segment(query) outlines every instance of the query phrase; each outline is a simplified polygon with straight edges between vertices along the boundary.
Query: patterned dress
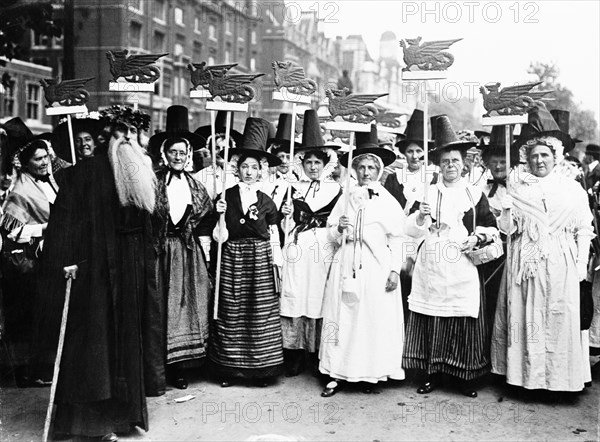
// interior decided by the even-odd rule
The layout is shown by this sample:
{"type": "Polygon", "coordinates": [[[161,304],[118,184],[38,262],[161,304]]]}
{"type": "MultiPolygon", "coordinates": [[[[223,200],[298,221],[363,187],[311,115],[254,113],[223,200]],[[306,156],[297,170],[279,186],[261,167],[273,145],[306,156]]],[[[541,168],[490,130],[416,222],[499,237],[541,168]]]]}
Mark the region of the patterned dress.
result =
{"type": "Polygon", "coordinates": [[[283,365],[283,356],[281,324],[279,313],[279,297],[276,291],[270,228],[278,222],[279,217],[274,203],[267,195],[260,191],[256,191],[256,202],[244,212],[240,195],[240,185],[235,185],[226,194],[227,209],[225,219],[229,237],[223,246],[221,269],[220,294],[218,304],[218,317],[213,324],[209,357],[215,365],[220,377],[262,378],[275,376],[281,373],[283,365]]]}

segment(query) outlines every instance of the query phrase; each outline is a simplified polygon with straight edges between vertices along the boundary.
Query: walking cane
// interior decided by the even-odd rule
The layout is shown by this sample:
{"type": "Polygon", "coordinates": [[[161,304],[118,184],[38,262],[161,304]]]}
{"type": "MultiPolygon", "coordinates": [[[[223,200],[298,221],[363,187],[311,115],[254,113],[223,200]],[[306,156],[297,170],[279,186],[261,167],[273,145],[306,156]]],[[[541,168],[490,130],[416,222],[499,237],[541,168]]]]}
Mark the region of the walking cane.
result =
{"type": "MultiPolygon", "coordinates": [[[[69,273],[67,277],[67,281],[63,309],[60,332],[56,358],[54,366],[53,377],[50,394],[49,405],[47,411],[44,428],[43,438],[43,442],[47,442],[52,418],[53,407],[57,384],[58,379],[66,329],[69,306],[71,289],[73,277],[73,274],[69,273]]],[[[65,272],[72,270],[75,266],[64,267],[65,272]]]]}

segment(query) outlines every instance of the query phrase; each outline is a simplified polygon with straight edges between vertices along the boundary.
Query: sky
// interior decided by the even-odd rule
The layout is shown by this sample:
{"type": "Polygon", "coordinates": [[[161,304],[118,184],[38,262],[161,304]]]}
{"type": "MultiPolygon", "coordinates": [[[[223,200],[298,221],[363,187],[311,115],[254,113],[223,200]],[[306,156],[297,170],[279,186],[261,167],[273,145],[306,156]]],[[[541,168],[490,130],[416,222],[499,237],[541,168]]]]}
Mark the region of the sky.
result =
{"type": "MultiPolygon", "coordinates": [[[[600,113],[600,1],[480,1],[370,1],[348,0],[300,1],[291,1],[305,10],[316,11],[321,21],[320,28],[330,37],[362,34],[372,57],[378,57],[380,36],[383,32],[389,30],[395,33],[398,39],[422,36],[424,41],[464,38],[452,46],[450,51],[455,57],[455,61],[448,71],[448,80],[459,84],[500,82],[504,85],[532,81],[536,77],[526,73],[531,61],[555,62],[561,71],[558,81],[573,92],[575,101],[594,112],[598,121],[600,113]]],[[[465,86],[464,93],[469,93],[470,86],[465,86]]]]}

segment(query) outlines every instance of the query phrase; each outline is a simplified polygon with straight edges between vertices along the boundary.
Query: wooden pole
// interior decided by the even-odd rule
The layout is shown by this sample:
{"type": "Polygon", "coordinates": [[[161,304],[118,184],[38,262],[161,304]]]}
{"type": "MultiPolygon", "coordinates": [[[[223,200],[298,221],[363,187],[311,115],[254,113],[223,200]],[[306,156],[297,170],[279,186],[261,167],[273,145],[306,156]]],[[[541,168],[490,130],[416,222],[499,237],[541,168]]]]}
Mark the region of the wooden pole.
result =
{"type": "MultiPolygon", "coordinates": [[[[296,103],[292,101],[292,119],[291,123],[290,144],[290,169],[293,174],[294,159],[295,149],[295,136],[296,114],[296,103]]],[[[284,224],[284,247],[288,244],[289,230],[289,223],[290,217],[289,215],[285,217],[284,224]]],[[[286,192],[286,202],[289,207],[291,200],[291,186],[288,181],[288,186],[286,192]]]]}
{"type": "MultiPolygon", "coordinates": [[[[505,147],[506,169],[506,189],[507,195],[510,195],[510,161],[511,131],[511,125],[507,124],[505,127],[505,147]]],[[[507,234],[507,249],[506,256],[505,260],[507,281],[512,281],[511,268],[512,267],[511,262],[511,232],[512,224],[511,209],[508,210],[509,228],[507,234]]]]}
{"type": "Polygon", "coordinates": [[[63,308],[57,353],[54,366],[53,377],[50,393],[50,397],[44,427],[43,442],[47,442],[51,424],[54,400],[56,391],[59,374],[66,329],[72,282],[72,277],[69,275],[66,286],[65,298],[63,308]]]}
{"type": "Polygon", "coordinates": [[[210,120],[211,118],[211,149],[213,177],[213,186],[214,194],[215,198],[217,195],[217,178],[216,174],[217,170],[216,151],[216,126],[215,128],[216,120],[216,111],[211,111],[210,120]]]}
{"type": "Polygon", "coordinates": [[[69,134],[69,139],[71,152],[72,164],[75,165],[77,161],[76,158],[75,148],[74,143],[74,137],[72,125],[72,119],[71,114],[67,114],[67,123],[69,134]]]}
{"type": "Polygon", "coordinates": [[[427,90],[427,81],[423,80],[421,84],[422,88],[423,112],[423,139],[424,161],[423,168],[424,166],[424,174],[425,178],[423,183],[424,187],[423,202],[428,202],[428,186],[429,186],[427,173],[428,174],[429,157],[428,152],[428,144],[427,140],[429,139],[428,134],[428,113],[427,90]]]}
{"type": "MultiPolygon", "coordinates": [[[[353,148],[355,141],[355,133],[351,130],[349,140],[349,146],[346,181],[344,192],[344,215],[347,216],[350,198],[351,172],[353,157],[353,148]]],[[[345,249],[348,234],[345,228],[342,234],[342,240],[340,250],[340,268],[339,293],[340,297],[338,305],[337,319],[338,323],[337,326],[339,329],[339,324],[341,313],[344,273],[345,249]]],[[[336,347],[339,343],[339,330],[336,330],[335,343],[336,347]]]]}
{"type": "MultiPolygon", "coordinates": [[[[221,201],[225,201],[226,191],[226,183],[228,168],[228,162],[231,120],[233,116],[233,112],[227,111],[226,118],[226,125],[224,159],[223,185],[221,195],[221,201]]],[[[221,267],[222,247],[223,242],[220,236],[218,241],[217,256],[217,265],[215,283],[215,288],[214,311],[213,319],[218,319],[218,308],[220,288],[221,267]]],[[[220,234],[226,229],[225,218],[225,213],[221,213],[219,220],[219,232],[220,234]]]]}

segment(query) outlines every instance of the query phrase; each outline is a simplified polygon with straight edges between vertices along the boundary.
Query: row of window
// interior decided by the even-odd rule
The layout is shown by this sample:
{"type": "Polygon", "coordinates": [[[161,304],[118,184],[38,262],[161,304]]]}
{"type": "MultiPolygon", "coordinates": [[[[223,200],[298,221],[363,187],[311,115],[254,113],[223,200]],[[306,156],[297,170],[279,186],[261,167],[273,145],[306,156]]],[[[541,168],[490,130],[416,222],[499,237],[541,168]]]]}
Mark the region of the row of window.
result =
{"type": "MultiPolygon", "coordinates": [[[[165,24],[167,23],[168,7],[166,0],[153,0],[153,16],[154,20],[165,24]]],[[[179,7],[174,7],[173,17],[175,24],[182,27],[186,27],[184,10],[179,7]]],[[[143,0],[130,0],[129,5],[129,9],[137,13],[144,14],[144,4],[143,0]]],[[[224,30],[227,35],[232,35],[234,31],[233,19],[226,16],[224,22],[224,30]]],[[[194,32],[202,34],[202,20],[196,16],[194,18],[194,32]]],[[[214,24],[208,24],[208,38],[216,40],[216,28],[214,24]]],[[[251,44],[257,44],[257,35],[255,30],[252,30],[250,36],[251,40],[251,44]]],[[[240,23],[239,35],[238,39],[244,40],[245,31],[243,27],[243,23],[240,23]]]]}
{"type": "MultiPolygon", "coordinates": [[[[41,86],[37,83],[27,81],[25,82],[26,94],[26,110],[25,117],[30,120],[41,120],[41,96],[41,86]]],[[[2,94],[2,103],[1,101],[2,110],[1,115],[6,116],[14,116],[18,114],[17,87],[15,82],[12,82],[9,86],[4,88],[4,94],[2,94]]]]}

